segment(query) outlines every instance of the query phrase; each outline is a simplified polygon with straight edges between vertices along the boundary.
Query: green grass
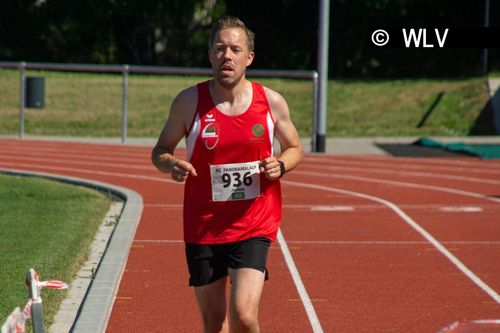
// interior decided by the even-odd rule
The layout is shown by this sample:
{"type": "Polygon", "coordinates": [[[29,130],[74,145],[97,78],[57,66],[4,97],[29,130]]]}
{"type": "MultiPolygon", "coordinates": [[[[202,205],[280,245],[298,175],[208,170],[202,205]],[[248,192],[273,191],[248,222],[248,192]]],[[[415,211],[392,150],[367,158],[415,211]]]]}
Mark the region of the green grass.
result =
{"type": "Polygon", "coordinates": [[[477,118],[488,101],[486,86],[481,78],[458,80],[408,80],[348,82],[334,82],[330,87],[330,96],[334,96],[329,100],[328,115],[328,132],[333,133],[337,136],[406,136],[431,135],[454,136],[467,135],[477,118]],[[422,127],[416,128],[440,93],[444,91],[444,95],[422,127]]]}
{"type": "MultiPolygon", "coordinates": [[[[56,279],[71,282],[86,259],[89,248],[95,233],[110,205],[110,200],[96,191],[37,178],[0,175],[0,228],[2,235],[0,239],[0,248],[2,267],[0,271],[0,322],[2,323],[16,306],[23,307],[28,299],[28,290],[24,282],[26,273],[32,266],[38,273],[41,280],[56,279]]],[[[51,323],[60,303],[68,293],[66,291],[43,289],[42,294],[46,326],[51,323]]]]}
{"type": "MultiPolygon", "coordinates": [[[[460,136],[467,135],[487,103],[488,97],[484,77],[458,79],[438,79],[368,80],[363,81],[347,80],[334,80],[329,82],[327,134],[331,137],[424,135],[460,136]],[[445,94],[422,128],[416,127],[441,90],[445,94]]],[[[121,75],[77,73],[27,71],[28,76],[44,76],[46,80],[45,110],[27,109],[25,130],[27,135],[57,135],[119,137],[121,133],[122,80],[121,75]]],[[[208,77],[136,75],[129,76],[128,121],[128,137],[157,137],[166,118],[171,101],[181,90],[208,77]]],[[[312,83],[307,80],[259,79],[257,81],[281,93],[288,102],[294,121],[301,135],[308,137],[311,133],[312,101],[312,83]]],[[[0,76],[0,135],[14,135],[18,134],[19,90],[19,75],[17,70],[2,69],[0,76]]]]}

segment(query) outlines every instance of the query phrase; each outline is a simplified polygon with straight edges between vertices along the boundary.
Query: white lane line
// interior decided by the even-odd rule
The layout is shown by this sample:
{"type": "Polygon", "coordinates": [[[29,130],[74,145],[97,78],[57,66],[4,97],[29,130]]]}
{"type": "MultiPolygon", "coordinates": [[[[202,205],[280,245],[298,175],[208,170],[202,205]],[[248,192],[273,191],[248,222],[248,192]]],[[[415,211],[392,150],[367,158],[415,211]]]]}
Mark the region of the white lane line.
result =
{"type": "Polygon", "coordinates": [[[408,162],[415,165],[419,165],[423,166],[432,167],[436,164],[441,165],[463,167],[467,168],[477,166],[478,164],[482,164],[482,167],[493,169],[497,169],[500,165],[497,161],[493,160],[483,160],[478,158],[472,159],[468,158],[464,160],[463,159],[447,158],[437,158],[433,157],[429,158],[417,158],[405,157],[403,162],[408,162]]]}
{"type": "Polygon", "coordinates": [[[326,212],[343,212],[350,211],[348,212],[354,211],[354,207],[350,206],[329,205],[316,205],[310,207],[310,211],[317,212],[321,212],[319,211],[326,212]]]}
{"type": "MultiPolygon", "coordinates": [[[[479,178],[475,177],[463,176],[425,172],[420,172],[388,170],[388,168],[377,168],[357,167],[341,166],[319,165],[315,165],[313,166],[309,166],[308,170],[328,170],[343,171],[356,172],[385,174],[396,175],[403,177],[409,176],[425,178],[432,178],[443,179],[456,180],[464,182],[473,182],[477,183],[486,184],[496,185],[500,184],[500,180],[493,179],[487,178],[479,178]]],[[[302,167],[301,170],[305,170],[302,167]]]]}
{"type": "Polygon", "coordinates": [[[317,161],[344,161],[354,163],[393,163],[394,161],[398,161],[398,163],[409,164],[416,166],[429,168],[430,167],[445,165],[447,167],[455,167],[464,169],[480,165],[485,168],[492,169],[496,169],[500,164],[492,160],[482,160],[478,158],[473,159],[469,158],[463,159],[441,158],[432,157],[430,158],[413,158],[407,157],[401,158],[397,158],[390,156],[363,155],[353,156],[334,156],[330,155],[323,157],[316,155],[306,155],[305,159],[312,162],[317,161]]]}
{"type": "MultiPolygon", "coordinates": [[[[32,157],[24,156],[22,157],[18,156],[17,159],[22,161],[45,162],[50,163],[73,164],[80,165],[99,166],[117,168],[134,169],[148,171],[156,171],[152,164],[148,165],[144,163],[141,165],[136,164],[136,166],[128,161],[127,162],[115,160],[112,163],[102,162],[100,158],[99,161],[89,161],[90,157],[85,157],[86,161],[71,159],[50,158],[32,157]]],[[[7,163],[11,160],[7,159],[7,163]]],[[[81,159],[81,156],[77,157],[81,159]]],[[[1,157],[5,157],[5,155],[1,157]]],[[[60,155],[57,156],[60,157],[60,155]]]]}
{"type": "Polygon", "coordinates": [[[317,173],[306,172],[294,170],[294,174],[298,174],[316,177],[339,178],[339,179],[354,180],[363,182],[367,182],[387,184],[405,187],[414,188],[426,189],[443,192],[446,192],[454,194],[484,199],[495,202],[500,203],[500,198],[492,197],[479,193],[462,190],[458,190],[453,188],[439,186],[420,184],[407,182],[395,181],[384,179],[376,179],[367,177],[330,174],[326,175],[317,173]]]}
{"type": "MultiPolygon", "coordinates": [[[[409,210],[423,210],[427,212],[454,213],[475,213],[487,211],[490,212],[500,212],[500,206],[497,204],[483,204],[479,206],[476,204],[466,204],[454,206],[430,204],[401,204],[397,205],[402,209],[409,210]]],[[[357,204],[353,205],[301,205],[285,204],[282,209],[291,209],[300,211],[325,212],[347,212],[374,211],[387,210],[387,207],[379,205],[361,205],[357,204]]]]}
{"type": "Polygon", "coordinates": [[[133,156],[125,156],[114,153],[109,152],[104,155],[99,155],[92,151],[78,153],[73,150],[69,152],[59,150],[49,151],[48,152],[42,149],[31,150],[25,149],[11,150],[0,148],[1,154],[7,156],[12,156],[22,158],[27,156],[38,157],[61,157],[75,159],[79,160],[85,155],[85,160],[92,159],[100,161],[102,160],[113,161],[135,161],[138,163],[142,162],[149,161],[149,156],[141,156],[140,154],[136,154],[133,156]]]}
{"type": "MultiPolygon", "coordinates": [[[[427,245],[430,243],[426,241],[331,241],[309,240],[303,240],[305,241],[297,240],[289,240],[285,242],[288,244],[299,244],[322,245],[403,245],[401,246],[410,245],[427,245]]],[[[442,244],[453,245],[469,245],[478,246],[476,245],[487,246],[492,245],[496,246],[500,245],[500,241],[443,241],[442,244]]],[[[134,241],[135,243],[168,244],[177,244],[184,243],[184,241],[179,239],[135,239],[134,241]]]]}
{"type": "Polygon", "coordinates": [[[280,248],[293,280],[310,322],[314,333],[322,333],[324,332],[309,296],[303,283],[298,270],[293,259],[283,235],[280,228],[278,232],[277,238],[280,245],[280,248]]]}
{"type": "Polygon", "coordinates": [[[474,206],[447,206],[443,207],[440,207],[439,210],[443,212],[451,212],[470,213],[481,212],[484,210],[480,207],[474,206]]]}
{"type": "MultiPolygon", "coordinates": [[[[323,245],[404,245],[427,245],[430,243],[426,241],[330,241],[312,240],[306,241],[294,240],[290,241],[289,239],[288,244],[300,244],[323,245]]],[[[442,241],[441,244],[454,245],[475,245],[488,246],[492,245],[496,246],[500,245],[500,241],[442,241]]]]}
{"type": "MultiPolygon", "coordinates": [[[[403,209],[414,210],[428,210],[450,212],[476,212],[488,210],[499,210],[500,206],[495,203],[490,204],[464,203],[460,205],[453,206],[441,204],[399,204],[398,206],[403,209]]],[[[283,204],[284,209],[304,210],[315,211],[327,210],[336,211],[350,211],[387,209],[387,207],[376,204],[362,204],[340,205],[329,205],[307,204],[283,204]]]]}
{"type": "Polygon", "coordinates": [[[165,178],[150,176],[146,176],[135,174],[131,174],[111,172],[106,172],[94,170],[74,168],[58,167],[53,166],[35,165],[27,163],[18,163],[4,162],[0,161],[0,166],[6,166],[23,167],[30,168],[30,170],[36,170],[41,169],[62,171],[83,173],[95,175],[100,175],[116,177],[121,178],[119,177],[138,179],[142,179],[161,182],[175,184],[184,184],[165,178]]]}
{"type": "MultiPolygon", "coordinates": [[[[283,204],[282,208],[286,209],[307,210],[312,210],[316,209],[321,210],[323,206],[324,207],[338,207],[339,210],[342,210],[342,207],[348,207],[352,208],[356,210],[361,209],[378,209],[382,206],[373,204],[371,205],[364,205],[358,204],[348,205],[330,205],[324,204],[326,205],[318,204],[283,204]]],[[[334,210],[337,208],[333,208],[334,210]]]]}
{"type": "Polygon", "coordinates": [[[469,269],[455,256],[448,250],[428,232],[417,223],[395,204],[391,202],[381,198],[362,193],[331,187],[287,180],[283,180],[282,182],[288,185],[330,192],[340,193],[354,196],[377,202],[388,207],[398,215],[411,227],[416,231],[430,243],[450,261],[465,275],[474,283],[490,296],[496,302],[500,305],[500,295],[469,269]]]}
{"type": "Polygon", "coordinates": [[[58,154],[65,154],[70,152],[74,154],[77,153],[80,157],[89,155],[96,156],[102,155],[103,156],[125,157],[134,158],[143,158],[145,155],[148,156],[149,151],[140,151],[142,150],[134,151],[124,150],[122,146],[90,147],[85,147],[70,145],[59,145],[51,148],[44,146],[23,146],[18,145],[14,146],[2,146],[0,149],[1,152],[8,151],[18,153],[33,153],[34,151],[58,154]]]}
{"type": "Polygon", "coordinates": [[[373,167],[373,166],[387,169],[406,170],[421,170],[428,171],[429,169],[447,172],[461,172],[487,174],[493,174],[497,175],[500,174],[500,170],[492,165],[492,167],[486,166],[483,167],[473,166],[456,167],[449,164],[446,166],[427,166],[415,164],[404,163],[404,161],[398,160],[398,163],[395,163],[395,159],[386,159],[388,160],[374,162],[370,161],[356,161],[340,159],[335,159],[323,160],[315,158],[306,157],[306,160],[318,164],[324,164],[355,165],[365,167],[373,167]]]}

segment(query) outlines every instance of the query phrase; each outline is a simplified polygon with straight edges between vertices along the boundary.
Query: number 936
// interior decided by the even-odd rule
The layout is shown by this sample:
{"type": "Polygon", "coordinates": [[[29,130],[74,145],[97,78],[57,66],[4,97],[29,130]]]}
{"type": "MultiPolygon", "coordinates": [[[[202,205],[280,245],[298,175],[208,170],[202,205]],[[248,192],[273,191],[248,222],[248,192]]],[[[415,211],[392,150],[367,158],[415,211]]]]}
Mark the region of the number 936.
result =
{"type": "Polygon", "coordinates": [[[243,174],[235,172],[233,173],[223,173],[221,177],[223,184],[224,188],[226,188],[232,185],[234,187],[240,187],[243,183],[246,187],[251,185],[253,181],[251,176],[251,172],[247,172],[242,175],[243,174]]]}

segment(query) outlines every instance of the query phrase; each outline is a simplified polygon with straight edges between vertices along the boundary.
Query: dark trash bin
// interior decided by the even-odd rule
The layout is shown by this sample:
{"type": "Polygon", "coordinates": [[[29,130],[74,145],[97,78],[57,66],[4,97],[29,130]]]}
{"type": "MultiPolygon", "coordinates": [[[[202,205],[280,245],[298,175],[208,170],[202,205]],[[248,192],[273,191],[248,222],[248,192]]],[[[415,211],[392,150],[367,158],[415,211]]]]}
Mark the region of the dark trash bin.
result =
{"type": "Polygon", "coordinates": [[[45,104],[44,100],[45,90],[45,77],[26,77],[25,88],[25,107],[30,108],[44,108],[45,104]]]}

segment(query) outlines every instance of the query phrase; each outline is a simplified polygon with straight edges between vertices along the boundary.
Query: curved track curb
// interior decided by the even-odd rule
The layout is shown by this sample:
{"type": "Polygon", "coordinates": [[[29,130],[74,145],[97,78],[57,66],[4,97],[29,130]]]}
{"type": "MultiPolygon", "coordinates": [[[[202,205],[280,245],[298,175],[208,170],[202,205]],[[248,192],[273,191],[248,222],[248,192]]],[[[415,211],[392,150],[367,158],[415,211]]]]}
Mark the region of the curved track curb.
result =
{"type": "Polygon", "coordinates": [[[123,199],[125,203],[118,222],[108,242],[106,250],[100,262],[95,276],[80,307],[80,310],[71,332],[87,332],[92,333],[105,331],[111,311],[134,237],[138,225],[142,214],[143,206],[142,196],[136,192],[126,188],[97,181],[46,173],[15,170],[0,169],[0,173],[11,175],[40,177],[74,185],[82,186],[113,194],[123,199]]]}

